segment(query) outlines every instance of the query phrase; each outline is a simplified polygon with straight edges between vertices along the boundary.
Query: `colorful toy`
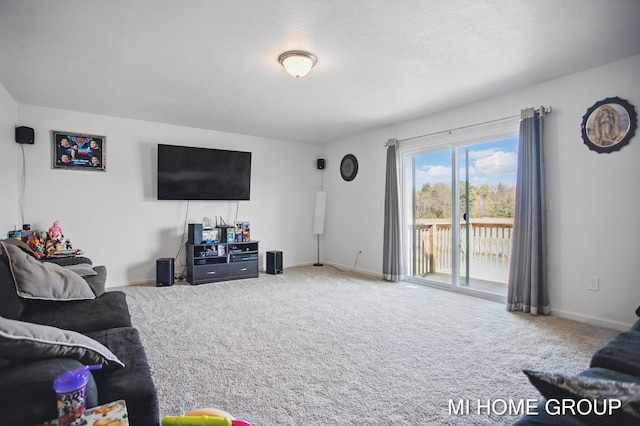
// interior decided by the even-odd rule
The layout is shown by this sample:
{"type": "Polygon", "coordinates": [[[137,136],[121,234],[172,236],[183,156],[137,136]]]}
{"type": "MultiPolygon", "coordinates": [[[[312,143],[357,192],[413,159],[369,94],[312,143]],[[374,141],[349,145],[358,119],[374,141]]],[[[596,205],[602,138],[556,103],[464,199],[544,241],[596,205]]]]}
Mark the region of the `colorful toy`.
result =
{"type": "Polygon", "coordinates": [[[191,411],[185,415],[175,416],[165,416],[162,420],[161,425],[164,426],[251,426],[251,423],[245,421],[236,419],[230,414],[223,410],[212,408],[205,408],[191,411]]]}
{"type": "Polygon", "coordinates": [[[218,417],[225,417],[231,420],[235,420],[235,418],[229,413],[223,410],[215,408],[204,408],[198,409],[188,412],[185,416],[202,416],[204,415],[218,417]]]}
{"type": "Polygon", "coordinates": [[[33,251],[36,258],[40,259],[45,256],[45,243],[38,237],[36,233],[29,236],[26,243],[33,251]]]}
{"type": "Polygon", "coordinates": [[[179,416],[165,416],[162,420],[161,425],[164,426],[232,426],[232,421],[225,417],[209,416],[205,415],[201,416],[186,416],[183,415],[179,416]]]}
{"type": "Polygon", "coordinates": [[[55,220],[53,224],[48,230],[49,238],[53,240],[61,238],[63,238],[63,235],[62,230],[59,225],[59,221],[55,220]]]}

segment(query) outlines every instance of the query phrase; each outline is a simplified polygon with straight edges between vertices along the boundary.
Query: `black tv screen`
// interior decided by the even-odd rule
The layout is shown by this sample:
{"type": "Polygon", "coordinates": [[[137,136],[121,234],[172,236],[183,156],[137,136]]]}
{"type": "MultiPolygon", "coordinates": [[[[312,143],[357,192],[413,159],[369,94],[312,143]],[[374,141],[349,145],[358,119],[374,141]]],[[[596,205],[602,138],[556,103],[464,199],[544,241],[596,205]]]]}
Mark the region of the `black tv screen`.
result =
{"type": "Polygon", "coordinates": [[[158,200],[250,200],[251,165],[251,152],[225,150],[158,144],[157,195],[158,200]]]}

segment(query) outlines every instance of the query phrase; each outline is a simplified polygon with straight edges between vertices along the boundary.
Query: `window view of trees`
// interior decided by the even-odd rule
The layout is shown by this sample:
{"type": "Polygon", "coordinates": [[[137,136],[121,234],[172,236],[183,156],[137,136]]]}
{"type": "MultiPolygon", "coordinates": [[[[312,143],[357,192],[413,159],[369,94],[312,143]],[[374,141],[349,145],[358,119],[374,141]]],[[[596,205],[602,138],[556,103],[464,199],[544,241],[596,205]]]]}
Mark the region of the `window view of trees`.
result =
{"type": "MultiPolygon", "coordinates": [[[[479,186],[471,184],[469,188],[469,208],[471,217],[502,218],[512,218],[514,214],[515,186],[508,186],[500,182],[496,185],[483,184],[479,186]]],[[[445,183],[439,182],[433,184],[425,183],[416,195],[416,219],[439,219],[452,217],[451,186],[445,183]]],[[[465,183],[460,183],[460,217],[466,212],[467,194],[465,183]]]]}

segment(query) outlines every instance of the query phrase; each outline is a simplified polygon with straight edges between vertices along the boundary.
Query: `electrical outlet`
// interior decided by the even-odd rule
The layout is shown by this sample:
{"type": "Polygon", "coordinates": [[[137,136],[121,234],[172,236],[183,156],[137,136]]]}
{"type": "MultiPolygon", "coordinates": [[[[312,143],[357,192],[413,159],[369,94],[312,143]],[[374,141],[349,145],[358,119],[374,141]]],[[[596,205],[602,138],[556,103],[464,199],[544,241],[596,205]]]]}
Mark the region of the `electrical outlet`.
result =
{"type": "Polygon", "coordinates": [[[587,289],[590,290],[595,291],[599,291],[599,277],[595,276],[588,276],[587,279],[587,289]]]}

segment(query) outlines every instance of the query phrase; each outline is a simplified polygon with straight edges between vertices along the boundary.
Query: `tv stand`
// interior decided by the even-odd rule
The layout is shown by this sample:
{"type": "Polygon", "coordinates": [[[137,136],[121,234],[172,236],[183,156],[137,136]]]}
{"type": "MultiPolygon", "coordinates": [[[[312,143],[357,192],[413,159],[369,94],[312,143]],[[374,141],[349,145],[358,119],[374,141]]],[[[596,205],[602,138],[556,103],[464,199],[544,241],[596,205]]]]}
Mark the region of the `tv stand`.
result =
{"type": "Polygon", "coordinates": [[[194,285],[224,281],[258,277],[258,260],[259,256],[258,241],[216,243],[186,244],[187,252],[187,281],[194,285]]]}

